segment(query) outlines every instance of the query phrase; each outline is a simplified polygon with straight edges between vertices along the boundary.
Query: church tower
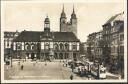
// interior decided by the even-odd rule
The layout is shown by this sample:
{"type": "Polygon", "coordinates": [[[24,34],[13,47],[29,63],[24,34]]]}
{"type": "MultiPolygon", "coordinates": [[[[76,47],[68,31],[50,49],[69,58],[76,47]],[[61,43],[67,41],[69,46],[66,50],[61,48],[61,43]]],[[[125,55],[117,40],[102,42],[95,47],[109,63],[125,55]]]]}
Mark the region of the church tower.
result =
{"type": "Polygon", "coordinates": [[[73,11],[71,15],[70,21],[68,23],[67,20],[66,15],[64,11],[64,4],[63,7],[60,19],[60,32],[72,32],[76,35],[74,36],[77,36],[77,20],[74,8],[74,5],[73,7],[73,11]]]}
{"type": "Polygon", "coordinates": [[[70,21],[72,26],[72,31],[77,37],[77,20],[74,8],[74,5],[73,7],[73,12],[72,12],[70,21]]]}
{"type": "Polygon", "coordinates": [[[60,32],[66,32],[66,18],[67,20],[66,15],[64,11],[64,4],[63,7],[60,19],[60,32]]]}

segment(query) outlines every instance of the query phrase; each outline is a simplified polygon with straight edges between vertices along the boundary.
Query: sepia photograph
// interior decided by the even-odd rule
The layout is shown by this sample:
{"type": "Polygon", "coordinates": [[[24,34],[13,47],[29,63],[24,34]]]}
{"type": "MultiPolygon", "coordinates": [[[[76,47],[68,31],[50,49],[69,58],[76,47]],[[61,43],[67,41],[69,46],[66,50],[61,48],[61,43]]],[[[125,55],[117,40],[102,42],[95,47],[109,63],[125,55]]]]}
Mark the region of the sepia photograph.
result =
{"type": "Polygon", "coordinates": [[[127,82],[127,21],[127,0],[2,0],[1,3],[1,82],[4,83],[91,83],[104,82],[108,83],[112,82],[117,83],[123,82],[127,82]]]}

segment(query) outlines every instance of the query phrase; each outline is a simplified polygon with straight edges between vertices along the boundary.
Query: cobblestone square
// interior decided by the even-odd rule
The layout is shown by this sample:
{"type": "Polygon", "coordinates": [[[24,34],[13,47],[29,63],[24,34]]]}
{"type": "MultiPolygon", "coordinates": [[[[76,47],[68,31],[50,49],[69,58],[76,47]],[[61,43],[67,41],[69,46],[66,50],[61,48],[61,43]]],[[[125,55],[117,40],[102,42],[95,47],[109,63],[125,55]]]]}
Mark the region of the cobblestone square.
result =
{"type": "MultiPolygon", "coordinates": [[[[63,66],[63,62],[57,61],[50,62],[46,62],[47,65],[45,65],[45,62],[30,62],[32,61],[21,62],[19,66],[18,61],[14,61],[13,64],[13,66],[11,67],[7,65],[5,65],[5,79],[8,80],[23,80],[21,79],[25,80],[29,79],[44,80],[70,80],[70,76],[72,73],[71,68],[67,67],[65,67],[63,66]],[[21,66],[23,63],[24,67],[22,71],[21,69],[21,66]],[[7,66],[9,67],[7,70],[7,66]]],[[[74,80],[84,80],[82,79],[86,80],[87,78],[85,77],[80,78],[82,77],[80,77],[75,74],[73,74],[74,78],[74,80]]]]}

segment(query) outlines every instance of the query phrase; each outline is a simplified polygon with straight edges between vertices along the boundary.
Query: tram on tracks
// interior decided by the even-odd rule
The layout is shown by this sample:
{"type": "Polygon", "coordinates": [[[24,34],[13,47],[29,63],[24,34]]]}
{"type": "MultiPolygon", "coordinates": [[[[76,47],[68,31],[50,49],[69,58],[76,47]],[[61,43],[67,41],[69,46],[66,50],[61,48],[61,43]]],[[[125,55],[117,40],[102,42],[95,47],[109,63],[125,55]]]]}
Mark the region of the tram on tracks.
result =
{"type": "Polygon", "coordinates": [[[99,79],[105,79],[106,77],[106,67],[105,67],[102,65],[96,64],[92,64],[91,67],[91,71],[90,71],[93,76],[99,79]]]}
{"type": "Polygon", "coordinates": [[[99,64],[87,61],[85,63],[85,67],[88,73],[92,75],[96,78],[101,79],[105,79],[106,77],[106,67],[102,66],[104,65],[99,65],[99,64]]]}

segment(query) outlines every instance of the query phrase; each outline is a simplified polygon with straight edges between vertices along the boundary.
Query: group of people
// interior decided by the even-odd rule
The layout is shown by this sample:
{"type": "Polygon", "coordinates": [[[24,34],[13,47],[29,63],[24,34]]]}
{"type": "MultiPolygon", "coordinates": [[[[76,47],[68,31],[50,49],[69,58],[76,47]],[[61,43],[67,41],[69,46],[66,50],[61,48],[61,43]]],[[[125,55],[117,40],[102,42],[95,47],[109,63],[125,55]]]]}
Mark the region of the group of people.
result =
{"type": "Polygon", "coordinates": [[[85,68],[80,68],[82,69],[78,68],[78,75],[82,76],[86,75],[87,71],[85,68]]]}

